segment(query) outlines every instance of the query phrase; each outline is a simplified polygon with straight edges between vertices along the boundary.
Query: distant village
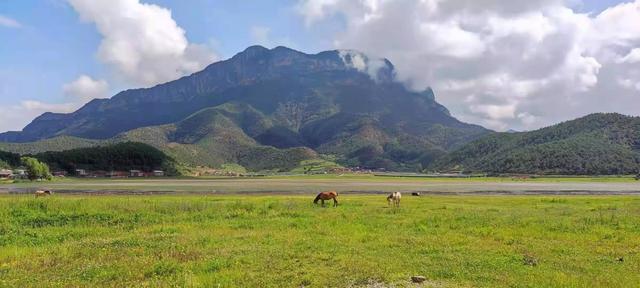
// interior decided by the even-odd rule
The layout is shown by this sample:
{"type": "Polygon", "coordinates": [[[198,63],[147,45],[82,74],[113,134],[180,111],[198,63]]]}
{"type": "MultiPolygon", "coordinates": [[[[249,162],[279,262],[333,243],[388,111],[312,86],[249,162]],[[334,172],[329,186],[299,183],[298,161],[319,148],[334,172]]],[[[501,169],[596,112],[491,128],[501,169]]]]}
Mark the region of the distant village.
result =
{"type": "MultiPolygon", "coordinates": [[[[51,174],[55,177],[62,178],[70,176],[85,178],[132,178],[155,177],[164,177],[166,173],[162,170],[156,170],[148,172],[140,170],[118,171],[106,171],[96,170],[96,171],[81,169],[76,169],[73,174],[70,174],[66,171],[53,171],[51,174]]],[[[17,169],[13,170],[3,169],[0,172],[0,179],[28,179],[28,172],[23,169],[17,169]]]]}
{"type": "MultiPolygon", "coordinates": [[[[76,169],[73,174],[63,170],[51,172],[52,176],[59,178],[71,177],[86,178],[142,178],[163,177],[167,176],[164,170],[143,171],[141,170],[115,171],[92,170],[84,169],[76,169]]],[[[389,172],[384,169],[370,169],[359,167],[333,167],[328,169],[304,171],[304,174],[373,174],[377,176],[399,176],[410,177],[414,176],[429,177],[470,177],[470,175],[466,175],[459,171],[447,171],[443,173],[424,174],[420,173],[407,173],[389,172]]],[[[261,176],[265,176],[268,174],[254,173],[245,173],[220,169],[207,168],[202,166],[197,166],[198,170],[193,172],[192,176],[201,177],[213,176],[234,177],[261,176]]],[[[24,169],[18,169],[10,170],[5,168],[0,171],[0,179],[28,179],[28,172],[24,169]]]]}

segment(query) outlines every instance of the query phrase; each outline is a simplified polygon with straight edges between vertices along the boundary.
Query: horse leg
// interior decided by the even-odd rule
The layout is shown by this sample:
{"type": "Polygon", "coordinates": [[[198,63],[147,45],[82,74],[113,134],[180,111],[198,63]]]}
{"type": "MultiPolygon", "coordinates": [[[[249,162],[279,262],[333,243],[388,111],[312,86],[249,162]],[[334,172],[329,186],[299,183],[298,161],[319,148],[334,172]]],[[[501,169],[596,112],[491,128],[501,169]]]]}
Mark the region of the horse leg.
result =
{"type": "Polygon", "coordinates": [[[337,207],[338,205],[338,203],[337,198],[333,198],[334,203],[334,207],[337,207]]]}
{"type": "Polygon", "coordinates": [[[321,199],[321,207],[325,207],[325,200],[323,199],[321,199]]]}

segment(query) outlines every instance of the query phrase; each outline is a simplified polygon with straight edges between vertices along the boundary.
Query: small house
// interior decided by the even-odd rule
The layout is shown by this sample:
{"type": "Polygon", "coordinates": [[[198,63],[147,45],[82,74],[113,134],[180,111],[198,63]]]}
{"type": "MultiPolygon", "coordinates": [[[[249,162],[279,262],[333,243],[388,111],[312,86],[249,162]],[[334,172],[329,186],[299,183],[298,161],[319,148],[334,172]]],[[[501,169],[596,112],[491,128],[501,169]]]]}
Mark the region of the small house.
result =
{"type": "Polygon", "coordinates": [[[67,171],[55,171],[51,174],[55,177],[66,177],[67,175],[67,171]]]}
{"type": "Polygon", "coordinates": [[[153,172],[153,176],[158,177],[164,177],[165,175],[164,171],[160,170],[154,170],[153,172]]]}
{"type": "Polygon", "coordinates": [[[13,176],[13,172],[11,170],[3,169],[4,170],[0,170],[0,178],[9,178],[13,176]]]}
{"type": "Polygon", "coordinates": [[[129,175],[130,174],[125,171],[110,171],[107,175],[107,177],[112,178],[125,178],[129,176],[129,175]]]}
{"type": "Polygon", "coordinates": [[[145,175],[145,173],[143,171],[139,170],[130,170],[129,176],[132,177],[144,177],[145,175]]]}
{"type": "Polygon", "coordinates": [[[76,169],[75,172],[76,176],[81,177],[87,177],[88,175],[87,171],[84,169],[76,169]]]}
{"type": "Polygon", "coordinates": [[[103,178],[107,177],[108,173],[108,172],[102,170],[98,170],[90,173],[90,177],[95,178],[103,178]]]}

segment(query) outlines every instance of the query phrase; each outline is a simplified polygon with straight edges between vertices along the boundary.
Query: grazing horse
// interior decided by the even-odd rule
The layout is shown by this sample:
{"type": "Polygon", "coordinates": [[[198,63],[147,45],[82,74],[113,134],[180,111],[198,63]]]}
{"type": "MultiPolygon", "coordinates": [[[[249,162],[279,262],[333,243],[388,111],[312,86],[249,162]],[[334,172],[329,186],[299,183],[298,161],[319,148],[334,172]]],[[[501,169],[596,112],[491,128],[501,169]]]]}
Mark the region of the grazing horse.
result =
{"type": "Polygon", "coordinates": [[[334,207],[337,207],[338,205],[337,196],[338,198],[338,193],[334,191],[329,191],[325,192],[320,192],[314,200],[313,203],[316,204],[319,202],[317,201],[321,201],[321,206],[324,207],[325,205],[324,201],[327,200],[333,199],[334,203],[334,207]]]}
{"type": "Polygon", "coordinates": [[[400,192],[392,192],[387,198],[388,203],[390,206],[393,202],[394,207],[400,208],[400,203],[401,197],[402,197],[400,192]]]}
{"type": "Polygon", "coordinates": [[[53,193],[49,190],[39,190],[35,192],[35,197],[37,198],[43,196],[43,197],[46,196],[51,196],[52,194],[53,193]]]}

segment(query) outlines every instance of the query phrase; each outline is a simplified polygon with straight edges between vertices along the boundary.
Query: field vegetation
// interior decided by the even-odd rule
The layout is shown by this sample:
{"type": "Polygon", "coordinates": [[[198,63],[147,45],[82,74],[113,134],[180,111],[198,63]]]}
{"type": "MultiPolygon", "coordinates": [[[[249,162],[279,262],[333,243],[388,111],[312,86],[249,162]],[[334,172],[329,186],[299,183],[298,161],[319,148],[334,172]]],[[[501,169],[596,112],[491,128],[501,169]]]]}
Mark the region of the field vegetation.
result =
{"type": "Polygon", "coordinates": [[[339,208],[322,208],[311,205],[312,196],[175,195],[171,196],[89,196],[57,194],[51,197],[34,199],[31,195],[0,195],[0,287],[261,287],[412,287],[409,278],[414,275],[427,276],[426,287],[634,287],[640,282],[640,221],[640,198],[625,196],[521,196],[455,196],[403,197],[401,209],[388,208],[382,195],[341,195],[339,208]]]}

